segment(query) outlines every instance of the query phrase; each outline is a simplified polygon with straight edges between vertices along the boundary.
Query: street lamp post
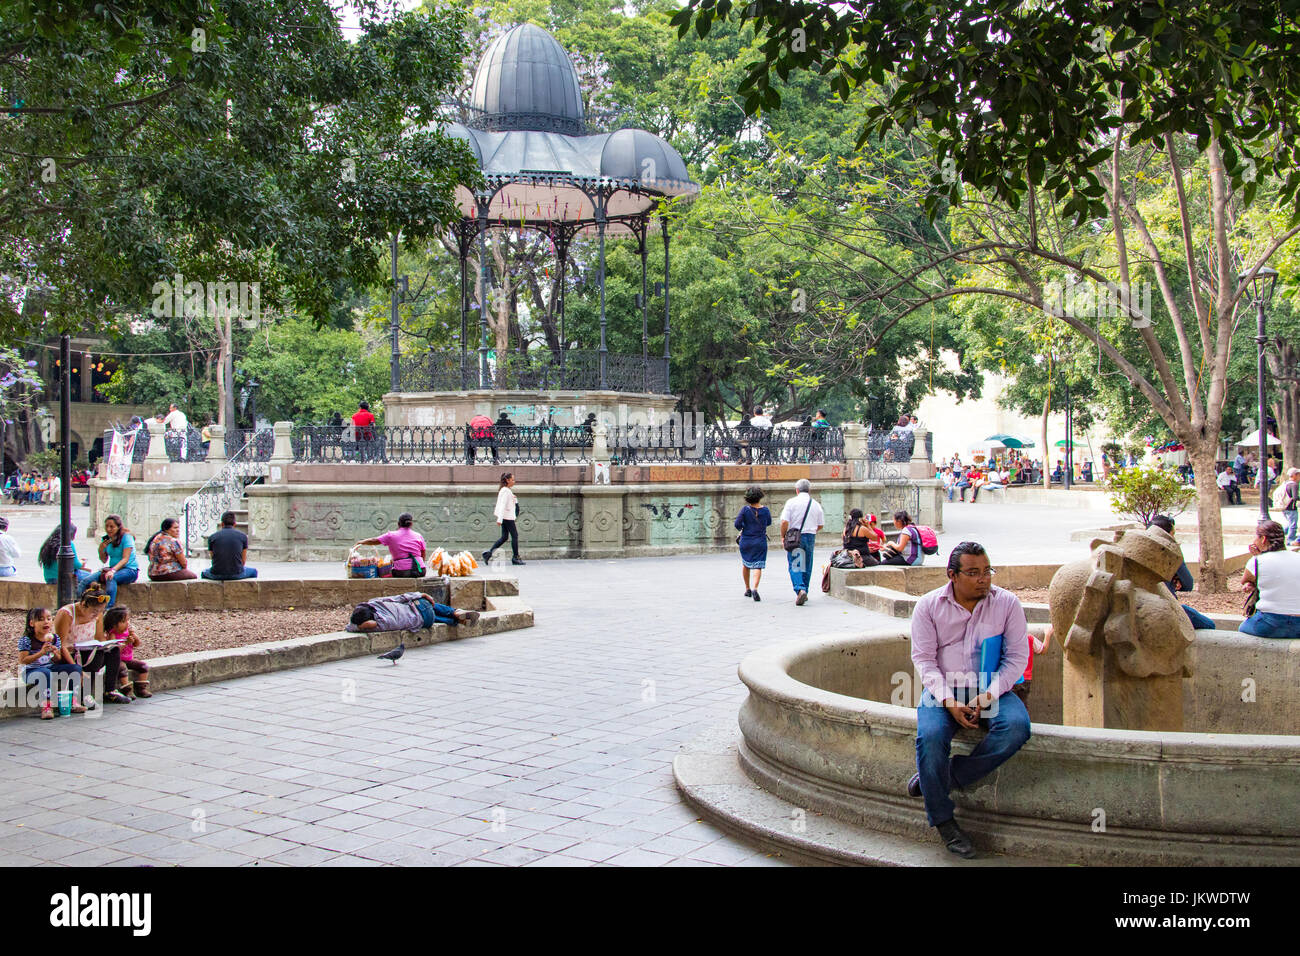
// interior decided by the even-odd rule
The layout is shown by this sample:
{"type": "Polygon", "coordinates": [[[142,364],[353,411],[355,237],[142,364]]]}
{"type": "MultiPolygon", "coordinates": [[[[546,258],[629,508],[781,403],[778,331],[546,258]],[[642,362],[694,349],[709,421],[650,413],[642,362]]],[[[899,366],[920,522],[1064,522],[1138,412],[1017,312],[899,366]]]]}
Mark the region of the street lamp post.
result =
{"type": "Polygon", "coordinates": [[[1268,267],[1262,267],[1251,273],[1239,274],[1239,284],[1251,286],[1257,309],[1257,342],[1258,416],[1259,423],[1258,438],[1259,447],[1260,521],[1269,520],[1269,478],[1267,462],[1267,418],[1265,372],[1266,327],[1265,306],[1271,299],[1278,272],[1268,267]]]}
{"type": "Polygon", "coordinates": [[[75,592],[74,552],[71,537],[71,512],[70,405],[71,375],[70,370],[70,335],[65,333],[60,336],[60,398],[61,436],[62,440],[60,466],[60,530],[61,542],[58,554],[58,600],[60,608],[73,603],[75,592]]]}

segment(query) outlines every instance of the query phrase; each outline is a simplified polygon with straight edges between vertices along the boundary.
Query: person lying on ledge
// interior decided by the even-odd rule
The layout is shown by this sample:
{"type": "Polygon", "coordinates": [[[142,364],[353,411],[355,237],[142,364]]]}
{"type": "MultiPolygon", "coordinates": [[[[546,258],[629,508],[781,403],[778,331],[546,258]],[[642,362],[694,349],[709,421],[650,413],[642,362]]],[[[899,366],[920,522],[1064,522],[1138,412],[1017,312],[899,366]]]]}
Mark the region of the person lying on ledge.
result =
{"type": "Polygon", "coordinates": [[[417,592],[409,592],[399,595],[381,597],[359,604],[355,607],[346,630],[352,632],[362,632],[427,629],[438,623],[454,626],[461,624],[474,624],[479,618],[479,611],[457,609],[433,601],[428,595],[417,592]]]}

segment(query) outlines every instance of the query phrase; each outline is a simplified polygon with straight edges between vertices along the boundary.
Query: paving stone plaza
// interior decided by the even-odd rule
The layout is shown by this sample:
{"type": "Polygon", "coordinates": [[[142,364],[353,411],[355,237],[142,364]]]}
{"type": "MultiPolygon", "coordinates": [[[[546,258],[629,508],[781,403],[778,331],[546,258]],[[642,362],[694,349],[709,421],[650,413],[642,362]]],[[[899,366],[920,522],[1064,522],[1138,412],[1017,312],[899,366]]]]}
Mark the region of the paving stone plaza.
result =
{"type": "MultiPolygon", "coordinates": [[[[0,783],[0,862],[9,865],[615,865],[718,866],[785,865],[786,861],[701,822],[674,788],[670,764],[678,748],[712,725],[733,719],[745,693],[735,669],[747,652],[785,639],[850,634],[896,621],[815,593],[807,606],[795,608],[780,550],[773,547],[759,605],[742,598],[738,559],[733,554],[614,560],[535,561],[517,569],[521,595],[535,609],[536,627],[410,651],[398,665],[362,658],[161,693],[150,701],[111,709],[98,719],[0,721],[7,771],[0,783]]],[[[1071,531],[1107,519],[1103,512],[991,503],[947,509],[941,554],[966,537],[984,541],[997,560],[1065,560],[1086,547],[1068,539],[1071,531]],[[1032,547],[1014,529],[1025,521],[1037,529],[1032,547]]],[[[337,563],[270,565],[265,576],[338,576],[337,563]]],[[[44,509],[16,510],[15,526],[45,526],[44,509]]]]}

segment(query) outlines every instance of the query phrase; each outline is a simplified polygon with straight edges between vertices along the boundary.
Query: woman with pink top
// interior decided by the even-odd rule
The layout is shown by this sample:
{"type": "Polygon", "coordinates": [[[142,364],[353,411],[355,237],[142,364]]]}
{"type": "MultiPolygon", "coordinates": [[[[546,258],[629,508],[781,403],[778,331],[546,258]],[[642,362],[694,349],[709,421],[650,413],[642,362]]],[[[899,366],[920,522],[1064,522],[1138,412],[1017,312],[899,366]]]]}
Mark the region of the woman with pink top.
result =
{"type": "Polygon", "coordinates": [[[412,529],[414,520],[412,513],[403,513],[398,517],[397,528],[378,537],[361,540],[358,545],[382,545],[388,548],[393,559],[393,577],[406,578],[424,578],[427,559],[427,549],[425,539],[412,529]]]}

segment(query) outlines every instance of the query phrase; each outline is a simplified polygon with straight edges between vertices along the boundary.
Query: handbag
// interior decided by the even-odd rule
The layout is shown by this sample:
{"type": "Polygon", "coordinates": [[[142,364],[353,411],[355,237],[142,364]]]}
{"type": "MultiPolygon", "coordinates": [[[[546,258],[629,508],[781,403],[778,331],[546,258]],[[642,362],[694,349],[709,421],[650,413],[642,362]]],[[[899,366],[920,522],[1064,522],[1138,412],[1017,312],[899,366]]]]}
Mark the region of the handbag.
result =
{"type": "Polygon", "coordinates": [[[1245,616],[1249,617],[1256,613],[1256,606],[1258,602],[1260,594],[1260,566],[1256,558],[1255,567],[1255,577],[1253,590],[1247,596],[1245,600],[1244,607],[1245,616]]]}
{"type": "Polygon", "coordinates": [[[790,551],[798,549],[801,545],[802,528],[811,507],[812,499],[810,494],[810,499],[798,528],[792,526],[787,528],[783,538],[783,545],[785,550],[790,551]]]}

